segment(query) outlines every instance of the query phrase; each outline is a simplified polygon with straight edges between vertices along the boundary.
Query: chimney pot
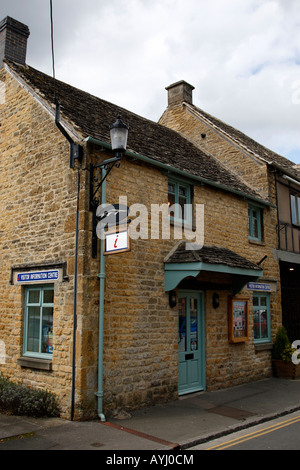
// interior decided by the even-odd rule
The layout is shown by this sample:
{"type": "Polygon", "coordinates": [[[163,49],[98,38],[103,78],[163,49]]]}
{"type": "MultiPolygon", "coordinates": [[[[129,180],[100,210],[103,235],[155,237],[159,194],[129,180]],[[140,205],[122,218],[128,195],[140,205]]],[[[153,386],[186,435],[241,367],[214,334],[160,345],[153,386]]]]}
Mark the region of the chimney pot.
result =
{"type": "Polygon", "coordinates": [[[25,65],[26,61],[27,41],[30,34],[29,28],[24,24],[8,16],[0,22],[0,70],[3,66],[3,60],[8,59],[24,65],[25,65]]]}
{"type": "Polygon", "coordinates": [[[168,106],[172,106],[185,102],[191,104],[193,104],[193,100],[192,93],[195,88],[193,86],[182,80],[182,81],[177,82],[165,88],[168,92],[168,106]]]}

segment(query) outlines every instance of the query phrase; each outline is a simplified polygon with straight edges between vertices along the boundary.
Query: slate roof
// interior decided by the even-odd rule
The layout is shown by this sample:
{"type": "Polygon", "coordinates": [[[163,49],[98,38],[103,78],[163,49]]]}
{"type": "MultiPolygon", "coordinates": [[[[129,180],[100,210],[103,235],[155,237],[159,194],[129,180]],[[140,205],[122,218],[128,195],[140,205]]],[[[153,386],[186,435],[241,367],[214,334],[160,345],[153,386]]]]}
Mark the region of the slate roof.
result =
{"type": "Polygon", "coordinates": [[[260,144],[242,132],[211,115],[194,105],[187,104],[187,107],[195,112],[200,117],[217,129],[231,138],[248,152],[252,153],[269,164],[276,164],[284,170],[292,173],[300,179],[300,172],[295,163],[260,144]]]}
{"type": "Polygon", "coordinates": [[[244,269],[248,269],[258,271],[262,270],[259,266],[234,252],[226,248],[211,246],[204,246],[198,250],[186,250],[185,246],[185,242],[182,242],[175,251],[170,256],[165,259],[165,263],[186,263],[201,262],[209,264],[217,264],[244,269]]]}
{"type": "Polygon", "coordinates": [[[27,65],[22,65],[6,60],[9,69],[25,82],[35,93],[54,108],[54,94],[61,101],[61,117],[85,138],[91,137],[110,144],[109,125],[114,122],[119,114],[124,122],[130,125],[127,149],[133,152],[150,158],[209,181],[226,187],[230,190],[238,191],[255,198],[262,200],[260,195],[254,190],[241,181],[239,177],[229,170],[213,157],[205,153],[178,133],[166,127],[135,114],[125,109],[57,80],[27,65]]]}

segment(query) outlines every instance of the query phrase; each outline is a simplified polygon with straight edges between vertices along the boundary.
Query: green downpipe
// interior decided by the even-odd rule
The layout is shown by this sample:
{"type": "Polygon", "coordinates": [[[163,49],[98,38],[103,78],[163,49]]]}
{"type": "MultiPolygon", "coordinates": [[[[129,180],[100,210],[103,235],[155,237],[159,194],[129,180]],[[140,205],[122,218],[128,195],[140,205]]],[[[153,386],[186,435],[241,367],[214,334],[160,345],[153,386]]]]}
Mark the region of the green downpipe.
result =
{"type": "MultiPolygon", "coordinates": [[[[102,248],[100,251],[100,272],[98,276],[100,281],[99,296],[99,329],[98,352],[98,390],[96,393],[98,400],[98,416],[102,422],[106,422],[106,418],[103,412],[103,338],[104,316],[104,305],[105,283],[105,259],[102,248]]],[[[102,174],[103,182],[101,188],[101,204],[106,203],[106,180],[104,179],[106,175],[106,171],[103,167],[102,174]]]]}

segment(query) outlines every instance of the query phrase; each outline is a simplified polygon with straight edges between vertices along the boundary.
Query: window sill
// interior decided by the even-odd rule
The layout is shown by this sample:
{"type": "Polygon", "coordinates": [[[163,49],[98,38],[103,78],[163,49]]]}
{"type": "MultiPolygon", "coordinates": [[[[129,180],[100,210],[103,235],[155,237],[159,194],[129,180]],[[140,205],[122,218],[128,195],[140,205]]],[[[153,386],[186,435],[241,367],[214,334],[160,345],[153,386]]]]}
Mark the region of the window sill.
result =
{"type": "Polygon", "coordinates": [[[265,246],[266,244],[266,243],[260,240],[259,240],[248,238],[249,243],[252,244],[261,246],[265,246]]]}
{"type": "Polygon", "coordinates": [[[39,358],[27,357],[23,356],[18,359],[17,362],[21,367],[50,371],[52,370],[52,360],[43,359],[39,358]]]}
{"type": "Polygon", "coordinates": [[[274,345],[270,342],[265,342],[267,343],[259,343],[255,344],[255,351],[257,352],[267,350],[271,350],[273,346],[274,345]]]}

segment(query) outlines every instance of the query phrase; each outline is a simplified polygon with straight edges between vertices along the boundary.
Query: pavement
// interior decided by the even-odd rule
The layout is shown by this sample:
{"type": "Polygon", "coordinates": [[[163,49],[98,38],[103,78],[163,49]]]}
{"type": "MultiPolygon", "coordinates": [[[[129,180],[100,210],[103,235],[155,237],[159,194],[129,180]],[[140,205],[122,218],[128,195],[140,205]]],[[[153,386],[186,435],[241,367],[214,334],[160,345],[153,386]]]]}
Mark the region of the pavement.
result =
{"type": "Polygon", "coordinates": [[[23,417],[0,414],[0,450],[95,450],[114,451],[113,456],[119,451],[178,451],[193,450],[193,446],[270,420],[300,410],[300,380],[272,378],[262,380],[219,391],[209,392],[201,392],[181,397],[175,401],[131,412],[130,415],[121,411],[114,419],[109,419],[104,423],[97,419],[90,421],[70,421],[58,418],[37,418],[23,417]]]}

